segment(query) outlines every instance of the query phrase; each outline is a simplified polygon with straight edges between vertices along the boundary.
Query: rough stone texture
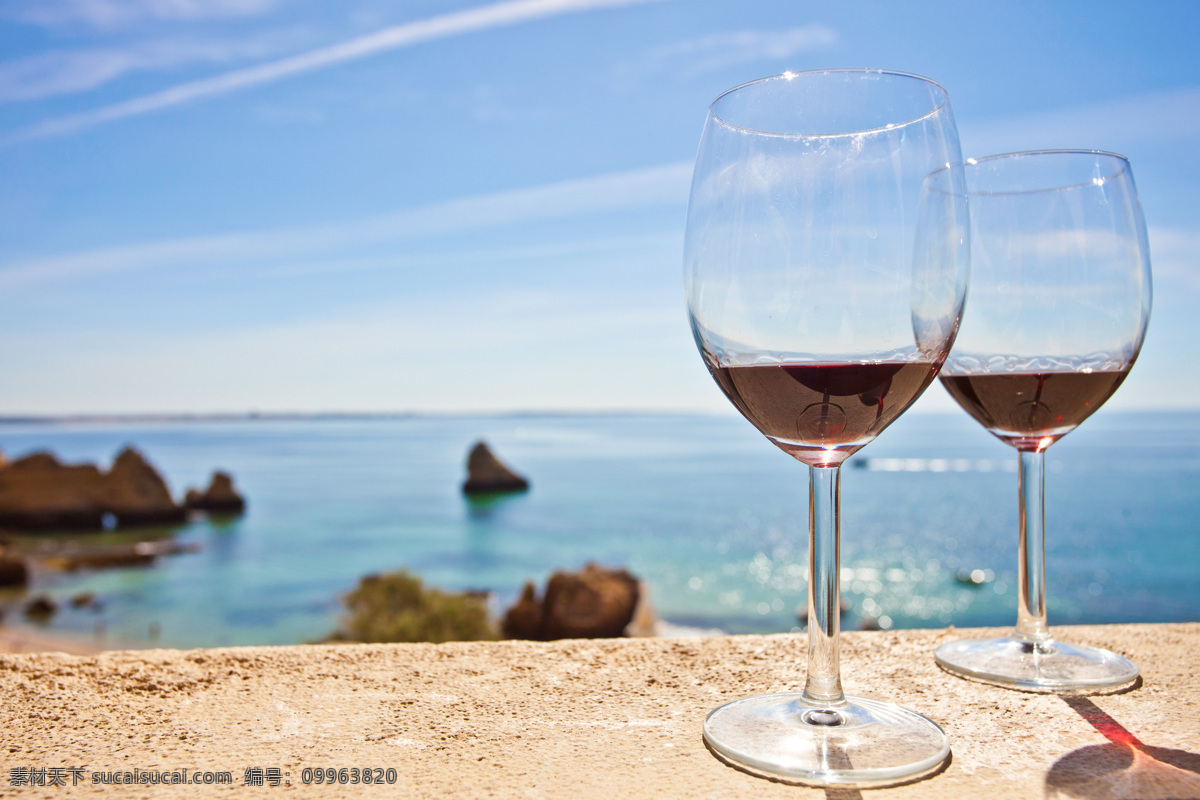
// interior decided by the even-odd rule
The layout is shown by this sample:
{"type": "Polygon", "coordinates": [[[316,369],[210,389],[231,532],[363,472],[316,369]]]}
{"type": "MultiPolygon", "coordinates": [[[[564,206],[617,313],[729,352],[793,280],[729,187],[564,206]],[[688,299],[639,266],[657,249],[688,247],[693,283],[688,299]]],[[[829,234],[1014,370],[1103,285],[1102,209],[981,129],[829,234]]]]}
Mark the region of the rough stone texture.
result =
{"type": "Polygon", "coordinates": [[[483,441],[479,441],[473,447],[468,456],[467,467],[468,476],[462,488],[464,493],[471,494],[494,492],[525,491],[530,487],[527,479],[517,474],[495,456],[483,441]]]}
{"type": "Polygon", "coordinates": [[[10,797],[144,797],[249,796],[479,798],[893,798],[1200,797],[1200,690],[1194,670],[1200,659],[1200,623],[1059,628],[1062,638],[1111,648],[1136,660],[1145,683],[1125,693],[1081,698],[1023,694],[956,679],[939,671],[931,657],[934,646],[955,636],[986,632],[920,631],[849,633],[843,637],[844,679],[849,692],[896,700],[937,720],[951,737],[954,758],[943,772],[920,782],[881,790],[813,789],[763,780],[724,765],[704,747],[701,722],[713,705],[749,694],[802,688],[804,638],[789,635],[724,637],[701,640],[637,639],[413,645],[349,645],[178,651],[111,652],[85,658],[58,654],[0,656],[0,795],[10,797]],[[92,770],[175,769],[231,771],[232,789],[182,786],[31,788],[9,786],[12,767],[81,767],[86,781],[92,770]],[[300,786],[304,767],[393,767],[398,773],[396,786],[300,786]],[[242,785],[247,767],[280,768],[292,786],[256,789],[242,785]]]}
{"type": "Polygon", "coordinates": [[[228,473],[217,471],[212,475],[208,488],[202,492],[196,489],[189,489],[186,493],[184,504],[186,508],[221,513],[242,513],[245,509],[246,503],[244,497],[237,492],[234,486],[232,477],[228,473]]]}

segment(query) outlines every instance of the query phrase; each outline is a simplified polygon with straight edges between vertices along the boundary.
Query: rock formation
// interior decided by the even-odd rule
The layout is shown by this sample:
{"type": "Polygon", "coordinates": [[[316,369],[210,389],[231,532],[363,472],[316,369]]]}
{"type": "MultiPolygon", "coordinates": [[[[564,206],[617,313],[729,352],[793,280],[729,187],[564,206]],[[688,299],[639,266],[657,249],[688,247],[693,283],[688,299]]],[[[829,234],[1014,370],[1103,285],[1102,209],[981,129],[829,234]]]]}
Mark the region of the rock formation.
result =
{"type": "Polygon", "coordinates": [[[93,465],[64,465],[49,453],[39,452],[0,466],[0,527],[30,530],[78,529],[102,529],[109,514],[117,525],[183,522],[185,510],[174,502],[161,476],[137,451],[127,447],[118,456],[109,472],[103,472],[93,465]]]}
{"type": "Polygon", "coordinates": [[[189,509],[221,513],[240,513],[244,511],[246,504],[244,497],[235,490],[232,477],[227,473],[218,470],[212,475],[208,488],[202,492],[196,489],[189,489],[186,494],[184,502],[185,507],[189,509]]]}
{"type": "Polygon", "coordinates": [[[0,546],[0,587],[15,586],[25,586],[28,581],[28,569],[23,559],[15,552],[0,546]]]}
{"type": "Polygon", "coordinates": [[[62,465],[50,453],[38,452],[11,462],[0,468],[0,527],[37,530],[52,528],[75,529],[98,529],[102,527],[105,510],[101,502],[104,480],[102,473],[93,465],[62,465]]]}
{"type": "Polygon", "coordinates": [[[519,601],[507,612],[502,626],[504,635],[508,638],[545,641],[568,638],[608,638],[625,636],[627,628],[634,619],[640,595],[639,581],[625,569],[613,570],[589,563],[581,572],[555,572],[548,581],[544,598],[538,602],[533,584],[527,584],[519,601]]]}
{"type": "Polygon", "coordinates": [[[543,608],[537,597],[536,588],[532,582],[526,582],[517,603],[508,609],[502,622],[502,632],[505,638],[513,639],[544,640],[542,630],[543,608]]]}
{"type": "Polygon", "coordinates": [[[478,441],[470,451],[467,463],[468,477],[461,490],[467,494],[494,492],[526,491],[530,488],[528,480],[514,472],[494,455],[483,441],[478,441]]]}
{"type": "Polygon", "coordinates": [[[137,567],[153,565],[159,557],[198,552],[200,548],[199,544],[177,542],[171,539],[129,543],[94,547],[74,544],[62,549],[42,554],[39,560],[43,566],[62,571],[73,571],[81,569],[96,569],[120,567],[137,567]]]}
{"type": "Polygon", "coordinates": [[[183,508],[175,503],[162,477],[136,450],[127,447],[119,454],[106,478],[105,510],[115,516],[119,525],[165,523],[182,521],[185,516],[183,508]]]}

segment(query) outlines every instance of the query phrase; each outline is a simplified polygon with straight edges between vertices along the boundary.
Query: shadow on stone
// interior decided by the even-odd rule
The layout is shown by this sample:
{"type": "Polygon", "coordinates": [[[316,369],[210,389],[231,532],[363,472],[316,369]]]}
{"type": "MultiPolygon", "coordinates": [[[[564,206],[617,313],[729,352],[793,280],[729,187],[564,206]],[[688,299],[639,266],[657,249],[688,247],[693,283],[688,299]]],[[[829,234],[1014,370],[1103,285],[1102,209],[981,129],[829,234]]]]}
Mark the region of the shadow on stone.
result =
{"type": "Polygon", "coordinates": [[[1045,779],[1045,797],[1050,798],[1085,798],[1089,800],[1104,800],[1122,798],[1139,798],[1145,800],[1200,800],[1200,753],[1146,745],[1087,697],[1063,697],[1067,704],[1108,739],[1108,743],[1083,747],[1066,754],[1053,764],[1045,779]]]}

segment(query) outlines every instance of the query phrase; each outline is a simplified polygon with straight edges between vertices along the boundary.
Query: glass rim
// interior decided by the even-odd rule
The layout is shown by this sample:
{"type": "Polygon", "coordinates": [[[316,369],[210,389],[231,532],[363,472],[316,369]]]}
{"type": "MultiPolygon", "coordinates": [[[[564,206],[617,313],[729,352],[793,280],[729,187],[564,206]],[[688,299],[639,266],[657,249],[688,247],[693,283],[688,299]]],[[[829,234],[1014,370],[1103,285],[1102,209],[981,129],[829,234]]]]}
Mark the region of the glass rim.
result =
{"type": "Polygon", "coordinates": [[[880,68],[857,67],[853,68],[826,68],[796,71],[789,70],[773,75],[745,82],[720,93],[709,105],[709,113],[713,119],[729,129],[765,136],[801,139],[840,138],[889,131],[895,131],[934,116],[949,105],[949,93],[942,84],[919,74],[880,68]],[[939,95],[936,105],[924,113],[908,119],[882,126],[849,131],[821,132],[803,132],[767,131],[733,123],[717,113],[716,106],[723,98],[750,87],[780,80],[790,81],[800,77],[835,74],[857,74],[866,75],[871,73],[883,76],[912,79],[934,87],[939,95]]]}
{"type": "MultiPolygon", "coordinates": [[[[1089,156],[1094,162],[1102,159],[1115,162],[1113,170],[1104,175],[1073,183],[1062,183],[1041,188],[1025,189],[979,190],[965,186],[965,195],[981,197],[1036,194],[1099,186],[1124,174],[1133,174],[1130,160],[1122,154],[1100,149],[1062,148],[1006,152],[978,157],[969,157],[960,162],[944,165],[932,171],[926,178],[927,183],[932,184],[938,176],[955,167],[963,168],[965,183],[967,170],[989,162],[1012,159],[1035,158],[1043,156],[1089,156]]],[[[954,193],[950,190],[930,186],[931,192],[954,193]]]]}

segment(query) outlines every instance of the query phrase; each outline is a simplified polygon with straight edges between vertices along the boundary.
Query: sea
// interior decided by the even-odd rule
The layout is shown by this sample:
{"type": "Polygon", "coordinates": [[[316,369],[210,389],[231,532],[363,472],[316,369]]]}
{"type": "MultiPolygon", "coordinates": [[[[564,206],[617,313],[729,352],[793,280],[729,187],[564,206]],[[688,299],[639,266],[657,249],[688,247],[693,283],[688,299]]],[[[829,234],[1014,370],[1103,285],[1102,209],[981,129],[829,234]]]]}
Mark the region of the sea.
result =
{"type": "MultiPolygon", "coordinates": [[[[35,627],[20,611],[32,596],[49,595],[60,611],[39,626],[45,632],[112,646],[198,647],[293,644],[325,640],[344,614],[342,598],[365,575],[402,569],[445,591],[488,591],[492,613],[502,615],[528,581],[542,587],[553,572],[594,563],[628,569],[644,582],[667,630],[680,634],[796,631],[806,594],[807,467],[779,451],[737,415],[615,413],[137,420],[11,421],[0,423],[0,447],[8,459],[45,449],[66,461],[108,464],[123,446],[134,445],[158,468],[175,494],[206,484],[213,469],[229,471],[248,502],[246,514],[228,519],[197,515],[177,526],[52,536],[3,535],[37,563],[28,588],[0,592],[5,627],[35,627]],[[71,544],[92,546],[166,539],[190,546],[188,552],[161,557],[151,566],[66,572],[44,566],[43,557],[71,544]],[[473,501],[461,494],[467,452],[480,439],[533,484],[528,492],[473,501]],[[93,606],[73,609],[69,601],[85,592],[95,596],[93,606]]],[[[1017,454],[963,414],[913,413],[901,418],[842,468],[841,582],[846,608],[842,629],[1011,625],[1016,617],[1017,454]]],[[[1046,550],[1050,624],[1200,621],[1200,412],[1102,412],[1046,451],[1046,550]]]]}

